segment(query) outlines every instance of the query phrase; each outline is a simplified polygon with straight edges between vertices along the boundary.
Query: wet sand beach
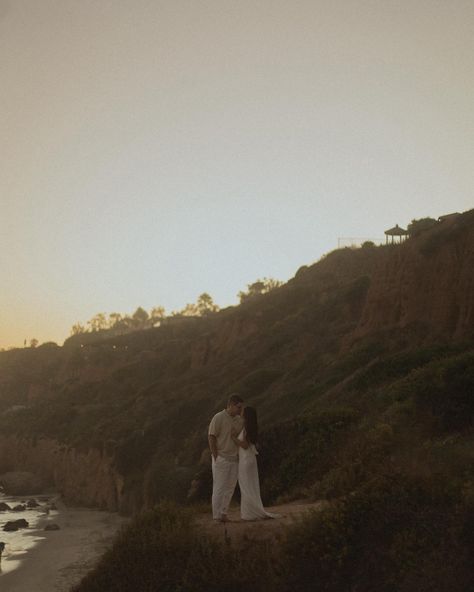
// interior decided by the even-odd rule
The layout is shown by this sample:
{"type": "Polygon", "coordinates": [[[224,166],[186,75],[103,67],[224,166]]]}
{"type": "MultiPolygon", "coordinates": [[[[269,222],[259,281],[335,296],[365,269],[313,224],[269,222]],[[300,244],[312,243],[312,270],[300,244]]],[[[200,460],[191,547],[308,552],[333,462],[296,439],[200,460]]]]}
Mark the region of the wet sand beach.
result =
{"type": "Polygon", "coordinates": [[[62,504],[58,504],[58,513],[51,518],[46,518],[33,529],[24,532],[26,536],[41,540],[21,556],[14,555],[3,557],[2,562],[3,572],[0,576],[0,589],[4,592],[68,592],[72,586],[78,583],[95,564],[100,557],[111,545],[115,534],[126,521],[123,517],[108,512],[79,508],[68,508],[62,504]],[[57,524],[60,528],[52,531],[44,531],[44,527],[48,522],[57,524]],[[9,570],[8,562],[21,559],[21,563],[15,570],[9,570]]]}

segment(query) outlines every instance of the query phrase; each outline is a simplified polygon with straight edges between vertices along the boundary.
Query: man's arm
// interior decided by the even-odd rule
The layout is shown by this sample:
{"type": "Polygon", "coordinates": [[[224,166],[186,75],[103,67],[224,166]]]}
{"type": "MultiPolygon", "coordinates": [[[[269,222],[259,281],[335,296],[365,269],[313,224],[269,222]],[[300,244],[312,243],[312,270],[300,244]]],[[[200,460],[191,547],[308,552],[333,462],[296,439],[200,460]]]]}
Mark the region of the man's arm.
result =
{"type": "Polygon", "coordinates": [[[213,455],[214,460],[217,460],[218,453],[217,448],[217,439],[215,435],[208,434],[208,438],[209,446],[211,451],[212,457],[213,455]]]}

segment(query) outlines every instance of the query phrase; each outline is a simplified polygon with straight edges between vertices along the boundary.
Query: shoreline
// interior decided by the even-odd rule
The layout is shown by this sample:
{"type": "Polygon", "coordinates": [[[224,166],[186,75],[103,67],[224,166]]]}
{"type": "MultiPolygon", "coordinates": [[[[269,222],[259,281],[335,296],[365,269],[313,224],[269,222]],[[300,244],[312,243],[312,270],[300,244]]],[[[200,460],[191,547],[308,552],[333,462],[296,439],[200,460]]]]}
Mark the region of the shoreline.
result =
{"type": "MultiPolygon", "coordinates": [[[[92,509],[68,507],[61,502],[58,506],[58,512],[54,517],[42,519],[34,528],[24,534],[41,540],[33,546],[21,557],[15,557],[15,561],[20,560],[21,564],[15,569],[0,574],[0,589],[5,592],[69,592],[71,587],[79,583],[111,545],[116,534],[127,519],[115,513],[92,509]],[[59,525],[60,530],[45,531],[43,526],[53,522],[59,525]]],[[[2,566],[4,571],[9,558],[3,557],[2,566]]]]}

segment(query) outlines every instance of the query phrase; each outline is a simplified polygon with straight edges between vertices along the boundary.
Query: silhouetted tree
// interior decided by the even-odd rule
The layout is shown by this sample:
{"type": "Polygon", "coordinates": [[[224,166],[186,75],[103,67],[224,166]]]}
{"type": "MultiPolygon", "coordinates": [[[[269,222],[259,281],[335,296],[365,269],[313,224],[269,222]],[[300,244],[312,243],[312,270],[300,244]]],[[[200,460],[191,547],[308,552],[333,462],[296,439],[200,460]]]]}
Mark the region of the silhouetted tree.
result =
{"type": "Polygon", "coordinates": [[[77,335],[81,334],[86,333],[86,329],[82,324],[78,323],[77,323],[73,325],[71,329],[71,335],[77,335]]]}
{"type": "Polygon", "coordinates": [[[105,313],[98,313],[91,319],[87,322],[87,324],[90,328],[91,331],[98,331],[106,329],[108,325],[107,320],[105,313]]]}
{"type": "Polygon", "coordinates": [[[45,342],[41,344],[40,348],[43,349],[57,349],[60,347],[56,342],[50,341],[49,342],[45,342]]]}
{"type": "Polygon", "coordinates": [[[154,326],[160,322],[165,318],[165,308],[161,306],[157,306],[159,307],[154,307],[150,312],[150,318],[149,316],[151,326],[154,326]]]}
{"type": "Polygon", "coordinates": [[[35,348],[37,347],[39,343],[38,339],[34,338],[30,340],[30,346],[31,348],[35,348]]]}
{"type": "Polygon", "coordinates": [[[420,219],[413,219],[411,223],[408,225],[407,230],[411,238],[418,235],[422,232],[434,226],[437,222],[435,219],[428,217],[420,219]]]}
{"type": "Polygon", "coordinates": [[[198,298],[196,305],[197,312],[200,316],[204,316],[211,313],[219,311],[219,306],[214,303],[212,297],[207,293],[202,293],[198,298]]]}
{"type": "Polygon", "coordinates": [[[272,278],[262,278],[264,279],[259,279],[253,283],[248,285],[246,292],[241,291],[237,294],[241,303],[248,299],[270,292],[272,290],[281,286],[283,282],[272,278]]]}
{"type": "Polygon", "coordinates": [[[143,328],[146,327],[148,322],[149,318],[148,312],[141,307],[138,307],[132,316],[133,325],[137,327],[143,328]]]}
{"type": "Polygon", "coordinates": [[[173,313],[176,317],[177,315],[188,316],[198,316],[198,312],[196,304],[189,303],[181,310],[173,313]]]}
{"type": "Polygon", "coordinates": [[[188,303],[183,309],[179,311],[173,312],[173,316],[179,315],[188,316],[205,316],[211,313],[219,311],[219,306],[215,304],[211,296],[207,293],[202,293],[198,298],[196,303],[188,303]]]}
{"type": "Polygon", "coordinates": [[[134,322],[133,318],[129,315],[124,315],[120,321],[119,322],[120,325],[124,327],[133,328],[134,324],[134,322]]]}
{"type": "Polygon", "coordinates": [[[109,314],[109,318],[108,325],[111,328],[113,328],[120,324],[120,321],[123,319],[122,314],[114,312],[109,314]]]}

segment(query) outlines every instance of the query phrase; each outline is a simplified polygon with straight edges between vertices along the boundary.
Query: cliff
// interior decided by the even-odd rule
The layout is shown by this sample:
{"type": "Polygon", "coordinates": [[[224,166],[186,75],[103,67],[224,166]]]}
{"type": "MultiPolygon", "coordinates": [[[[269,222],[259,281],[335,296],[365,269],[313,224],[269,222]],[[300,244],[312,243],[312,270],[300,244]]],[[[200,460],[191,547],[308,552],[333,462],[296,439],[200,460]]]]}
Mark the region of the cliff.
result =
{"type": "MultiPolygon", "coordinates": [[[[277,289],[201,319],[170,320],[161,327],[119,336],[102,335],[95,342],[93,334],[71,338],[62,347],[44,346],[0,353],[0,470],[35,470],[72,502],[131,512],[152,505],[163,497],[185,498],[192,480],[198,493],[205,494],[209,479],[206,450],[206,429],[210,416],[224,405],[227,392],[239,391],[248,402],[258,408],[260,420],[274,448],[279,444],[272,434],[288,431],[285,423],[344,402],[357,408],[357,412],[335,416],[336,425],[349,425],[371,395],[363,390],[373,372],[379,382],[394,378],[394,368],[401,368],[400,376],[440,355],[436,349],[414,354],[415,349],[435,345],[452,349],[474,338],[474,210],[441,223],[402,244],[333,251],[314,265],[301,267],[291,281],[277,289]],[[403,353],[406,358],[383,365],[384,360],[403,353]],[[385,369],[376,376],[377,363],[385,369]]],[[[262,458],[262,471],[268,470],[268,491],[283,491],[305,475],[286,481],[282,476],[286,470],[262,458]]],[[[307,449],[300,458],[313,457],[307,449]]]]}
{"type": "Polygon", "coordinates": [[[403,328],[416,323],[424,325],[429,333],[456,339],[472,336],[474,325],[474,240],[473,214],[469,212],[463,216],[447,219],[415,239],[407,241],[394,249],[390,254],[375,270],[362,315],[355,333],[357,337],[379,330],[395,326],[403,328]]]}
{"type": "Polygon", "coordinates": [[[0,440],[0,475],[9,471],[28,471],[37,475],[45,486],[53,487],[58,491],[72,504],[84,504],[112,511],[116,511],[120,508],[123,479],[113,468],[113,459],[94,447],[80,452],[77,448],[69,447],[49,438],[30,439],[13,436],[2,436],[0,440]]]}

